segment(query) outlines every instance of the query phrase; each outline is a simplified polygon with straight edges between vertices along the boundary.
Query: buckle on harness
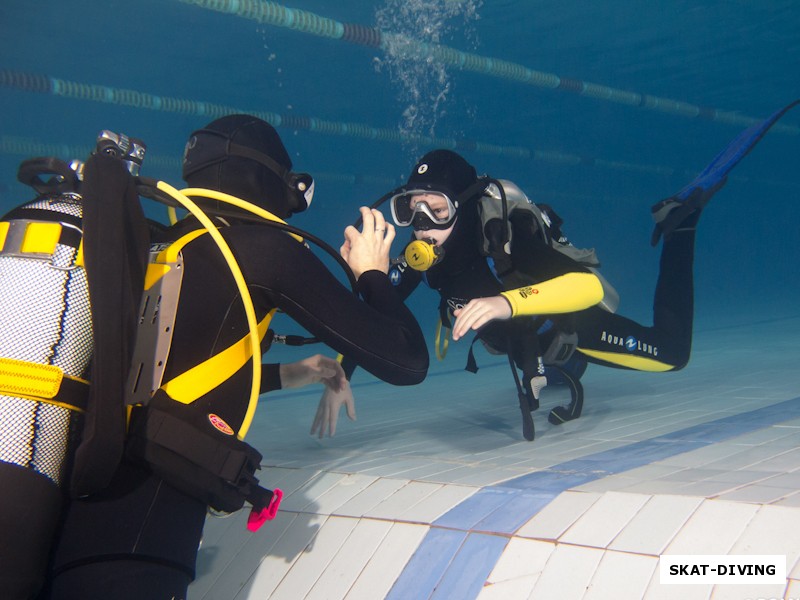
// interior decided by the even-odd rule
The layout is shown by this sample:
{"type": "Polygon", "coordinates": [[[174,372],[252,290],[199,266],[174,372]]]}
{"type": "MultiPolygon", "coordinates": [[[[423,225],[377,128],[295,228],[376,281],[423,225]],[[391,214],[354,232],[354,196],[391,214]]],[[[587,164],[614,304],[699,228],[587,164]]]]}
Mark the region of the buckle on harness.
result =
{"type": "Polygon", "coordinates": [[[82,247],[82,231],[77,227],[71,224],[59,221],[39,220],[19,218],[14,218],[0,224],[0,256],[44,261],[52,268],[64,271],[70,271],[83,266],[82,247]],[[77,253],[66,256],[60,256],[55,253],[58,245],[68,246],[76,249],[77,253]]]}
{"type": "Polygon", "coordinates": [[[273,520],[277,513],[284,494],[281,489],[277,488],[273,490],[271,499],[266,507],[258,509],[254,507],[251,511],[247,521],[247,529],[252,532],[258,531],[265,522],[273,520]]]}

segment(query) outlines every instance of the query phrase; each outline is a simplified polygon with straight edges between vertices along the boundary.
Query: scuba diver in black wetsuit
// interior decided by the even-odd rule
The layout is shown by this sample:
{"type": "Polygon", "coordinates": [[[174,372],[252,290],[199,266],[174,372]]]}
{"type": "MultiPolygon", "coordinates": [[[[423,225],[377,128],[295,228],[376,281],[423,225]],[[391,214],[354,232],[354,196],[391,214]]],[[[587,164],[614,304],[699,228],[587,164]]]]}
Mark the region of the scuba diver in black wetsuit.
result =
{"type": "MultiPolygon", "coordinates": [[[[413,241],[406,249],[404,259],[395,261],[389,274],[401,297],[407,298],[422,281],[441,295],[440,310],[443,323],[452,323],[452,340],[461,339],[472,329],[491,353],[508,355],[517,384],[525,438],[532,441],[535,431],[530,413],[538,407],[539,392],[548,383],[568,383],[573,393],[571,404],[552,409],[549,419],[555,425],[579,416],[582,405],[582,389],[579,379],[588,362],[614,367],[650,371],[676,371],[688,363],[691,345],[693,313],[693,258],[695,227],[702,208],[690,211],[665,237],[654,303],[654,325],[649,328],[614,313],[614,291],[591,266],[597,264],[592,251],[576,250],[560,232],[560,219],[547,207],[533,211],[521,191],[512,182],[481,177],[463,157],[449,150],[435,150],[422,157],[414,167],[405,186],[383,197],[374,206],[389,200],[395,225],[413,227],[413,241]],[[502,202],[507,204],[504,218],[492,218],[487,213],[502,202]],[[520,384],[517,368],[521,369],[524,380],[520,384]],[[523,201],[511,204],[512,196],[523,201]]],[[[335,412],[340,394],[333,390],[325,390],[318,412],[335,412]]],[[[342,363],[349,378],[359,361],[347,355],[342,363]]],[[[471,350],[467,370],[476,370],[471,350]]]]}
{"type": "MultiPolygon", "coordinates": [[[[693,270],[695,229],[703,208],[724,185],[730,172],[785,114],[800,103],[796,99],[740,133],[684,188],[650,208],[656,225],[651,240],[653,247],[663,238],[658,279],[653,303],[653,326],[645,326],[615,313],[618,295],[595,269],[599,264],[593,250],[576,249],[560,231],[561,219],[547,206],[536,207],[513,182],[477,176],[475,169],[454,151],[436,150],[427,154],[415,165],[406,185],[386,195],[373,204],[373,209],[390,200],[393,219],[399,227],[413,226],[415,239],[406,247],[403,258],[394,261],[390,276],[404,299],[423,281],[439,292],[442,323],[453,321],[452,334],[456,341],[473,329],[490,352],[508,355],[517,387],[525,439],[534,439],[534,425],[530,413],[538,407],[538,393],[548,382],[568,385],[573,398],[569,404],[552,409],[548,420],[555,425],[580,416],[584,395],[579,379],[589,362],[610,367],[657,372],[680,370],[690,361],[693,321],[693,270]],[[522,370],[524,382],[520,383],[517,367],[522,370]]],[[[334,434],[338,411],[344,403],[349,416],[355,412],[349,387],[345,392],[325,389],[310,432],[334,434]]],[[[342,363],[349,379],[359,362],[346,355],[342,363]]],[[[471,350],[467,370],[477,370],[471,350]]],[[[437,355],[440,349],[437,331],[437,355]]]]}
{"type": "MultiPolygon", "coordinates": [[[[208,475],[193,463],[173,461],[173,439],[196,441],[216,436],[206,455],[213,462],[222,449],[256,452],[239,439],[250,425],[254,403],[247,401],[253,379],[247,351],[248,321],[239,289],[215,242],[190,217],[163,232],[162,256],[172,253],[165,263],[181,260],[182,277],[168,358],[157,390],[145,407],[133,402],[125,457],[107,489],[70,503],[54,556],[47,599],[185,598],[187,587],[194,577],[195,561],[208,506],[224,507],[228,497],[208,499],[215,492],[197,488],[196,478],[208,475]]],[[[242,273],[253,302],[262,352],[269,346],[268,322],[276,309],[282,311],[331,348],[353,358],[378,378],[396,385],[420,384],[428,369],[428,353],[419,326],[390,283],[387,274],[394,229],[379,212],[362,208],[363,231],[348,227],[341,253],[355,275],[360,299],[340,283],[305,245],[285,232],[251,221],[248,214],[222,203],[214,191],[245,199],[283,219],[307,208],[313,188],[311,177],[291,172],[292,163],[276,131],[262,120],[242,114],[220,118],[190,136],[184,158],[184,179],[194,188],[202,188],[195,202],[214,218],[242,273]]],[[[312,364],[294,365],[294,371],[266,365],[257,392],[327,377],[341,393],[349,386],[329,365],[311,360],[312,364]]],[[[192,460],[195,448],[179,447],[192,460]]]]}

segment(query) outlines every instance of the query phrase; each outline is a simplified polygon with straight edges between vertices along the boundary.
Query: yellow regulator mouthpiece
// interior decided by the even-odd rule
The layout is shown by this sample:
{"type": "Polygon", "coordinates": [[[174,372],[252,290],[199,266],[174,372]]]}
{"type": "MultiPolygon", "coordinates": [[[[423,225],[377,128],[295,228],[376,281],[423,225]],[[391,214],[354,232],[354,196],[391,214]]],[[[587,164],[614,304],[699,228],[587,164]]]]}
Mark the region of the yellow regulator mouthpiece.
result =
{"type": "Polygon", "coordinates": [[[408,265],[415,270],[420,271],[426,271],[439,262],[444,257],[444,250],[440,247],[436,246],[428,241],[424,240],[415,240],[407,246],[404,253],[405,259],[408,265]]]}

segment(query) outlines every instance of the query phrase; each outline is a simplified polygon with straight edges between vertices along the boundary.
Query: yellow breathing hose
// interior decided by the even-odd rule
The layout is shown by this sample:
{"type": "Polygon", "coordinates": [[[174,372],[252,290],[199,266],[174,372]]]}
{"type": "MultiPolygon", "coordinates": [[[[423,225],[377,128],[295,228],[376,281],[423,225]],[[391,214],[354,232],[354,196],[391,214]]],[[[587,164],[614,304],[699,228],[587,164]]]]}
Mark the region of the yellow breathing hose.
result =
{"type": "Polygon", "coordinates": [[[258,333],[258,324],[252,299],[240,268],[229,246],[208,216],[191,200],[188,196],[202,196],[228,203],[253,213],[266,219],[282,222],[279,218],[265,210],[232,196],[219,192],[197,188],[190,188],[179,191],[163,181],[157,181],[157,188],[171,197],[194,216],[203,226],[218,246],[232,274],[243,302],[249,330],[248,336],[251,350],[253,373],[249,403],[243,422],[236,435],[240,439],[244,438],[252,423],[260,391],[261,369],[260,339],[258,333]]]}
{"type": "Polygon", "coordinates": [[[449,347],[449,337],[450,329],[444,326],[444,339],[442,344],[441,339],[441,335],[443,327],[441,317],[437,320],[437,324],[435,334],[435,353],[438,360],[440,361],[444,360],[449,347]]]}
{"type": "MultiPolygon", "coordinates": [[[[275,222],[286,225],[286,222],[272,213],[258,206],[234,196],[213,190],[198,188],[186,188],[181,190],[182,194],[189,197],[202,197],[220,201],[235,206],[262,218],[266,220],[275,222]]],[[[287,232],[291,236],[302,244],[303,240],[302,236],[287,232]]]]}

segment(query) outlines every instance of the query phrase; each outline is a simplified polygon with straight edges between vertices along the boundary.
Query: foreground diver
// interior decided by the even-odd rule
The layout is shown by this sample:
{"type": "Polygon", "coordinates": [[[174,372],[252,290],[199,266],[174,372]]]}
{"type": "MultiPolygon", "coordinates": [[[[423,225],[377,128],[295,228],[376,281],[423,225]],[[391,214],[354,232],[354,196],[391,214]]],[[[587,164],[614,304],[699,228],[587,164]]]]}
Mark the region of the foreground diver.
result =
{"type": "MultiPolygon", "coordinates": [[[[249,418],[247,396],[252,381],[246,358],[230,356],[247,335],[247,324],[239,292],[217,246],[192,219],[182,220],[164,233],[165,240],[181,246],[183,272],[172,343],[161,386],[146,408],[133,407],[126,456],[107,489],[70,503],[52,563],[52,574],[47,599],[98,599],[185,598],[187,587],[194,577],[195,562],[208,506],[202,490],[190,491],[192,482],[155,474],[170,472],[153,441],[153,423],[169,423],[172,417],[199,429],[211,422],[216,429],[240,431],[249,418]]],[[[219,230],[235,256],[253,300],[261,336],[276,308],[282,311],[319,340],[339,352],[353,357],[376,377],[398,386],[420,383],[427,373],[428,355],[419,326],[388,280],[389,252],[395,229],[378,212],[363,208],[363,231],[348,227],[343,253],[356,278],[360,300],[338,281],[305,245],[284,232],[254,223],[213,199],[196,199],[206,213],[226,216],[216,218],[219,230]]],[[[314,185],[309,175],[293,173],[291,161],[276,131],[262,120],[244,114],[220,118],[190,136],[184,158],[184,178],[190,186],[229,194],[251,202],[284,219],[307,208],[314,185]]],[[[323,363],[299,369],[300,384],[309,382],[315,372],[332,377],[332,387],[348,385],[323,363]]],[[[265,369],[261,381],[261,392],[287,385],[285,370],[265,369]]]]}
{"type": "MultiPolygon", "coordinates": [[[[534,439],[534,424],[530,413],[538,407],[539,393],[549,382],[569,385],[573,401],[550,411],[549,421],[556,425],[580,416],[584,395],[579,379],[588,362],[609,367],[657,372],[681,370],[690,359],[693,322],[693,266],[696,226],[706,204],[725,183],[727,175],[782,115],[798,103],[794,102],[754,125],[735,138],[692,183],[675,195],[656,204],[651,211],[656,224],[653,245],[663,238],[658,278],[653,301],[653,326],[645,326],[616,313],[615,293],[594,268],[599,265],[593,252],[574,248],[560,230],[561,221],[549,207],[532,205],[522,191],[511,182],[478,176],[474,167],[454,151],[440,149],[427,153],[414,166],[406,184],[375,203],[389,202],[395,225],[413,228],[413,240],[406,249],[404,259],[396,262],[389,275],[404,299],[423,281],[439,293],[441,322],[452,325],[453,341],[473,331],[491,353],[508,355],[517,386],[523,422],[523,437],[534,439]],[[517,368],[522,369],[523,383],[519,381],[517,368]]],[[[348,400],[346,393],[325,390],[317,414],[328,415],[348,400]]],[[[358,361],[346,356],[343,363],[349,379],[358,361]]],[[[467,370],[477,370],[471,350],[467,370]]]]}
{"type": "MultiPolygon", "coordinates": [[[[122,389],[129,370],[130,338],[139,316],[147,253],[148,227],[133,185],[147,149],[141,141],[103,130],[88,161],[67,163],[52,156],[24,160],[18,171],[18,181],[32,187],[38,196],[7,213],[0,221],[0,419],[4,424],[0,438],[0,482],[2,489],[0,519],[0,587],[4,600],[30,599],[43,583],[47,559],[66,495],[83,496],[107,486],[123,452],[125,419],[122,389]],[[120,183],[131,194],[112,194],[108,184],[112,180],[120,183]]],[[[265,377],[281,387],[296,387],[319,381],[337,390],[347,383],[340,365],[332,359],[318,355],[294,363],[264,366],[265,377]]]]}

